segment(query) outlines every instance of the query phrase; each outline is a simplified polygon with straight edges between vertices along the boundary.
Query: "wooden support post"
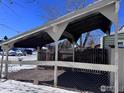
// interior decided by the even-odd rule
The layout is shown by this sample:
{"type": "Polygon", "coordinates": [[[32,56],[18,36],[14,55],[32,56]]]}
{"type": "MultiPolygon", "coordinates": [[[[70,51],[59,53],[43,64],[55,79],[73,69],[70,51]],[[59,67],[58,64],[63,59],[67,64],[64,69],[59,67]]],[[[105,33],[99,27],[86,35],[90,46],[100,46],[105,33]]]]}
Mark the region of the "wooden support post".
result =
{"type": "MultiPolygon", "coordinates": [[[[74,49],[75,42],[73,42],[73,47],[72,45],[73,49],[73,59],[72,59],[74,63],[75,61],[75,47],[74,49]]],[[[74,72],[75,69],[73,67],[72,71],[74,72]]]]}
{"type": "Polygon", "coordinates": [[[118,72],[119,56],[118,55],[118,30],[119,32],[118,23],[118,18],[119,4],[119,0],[116,1],[115,10],[115,66],[117,67],[117,71],[115,73],[115,79],[114,83],[115,81],[114,85],[115,89],[114,88],[114,93],[119,93],[119,85],[118,72]]]}
{"type": "Polygon", "coordinates": [[[55,60],[54,73],[54,87],[57,87],[57,72],[58,68],[57,67],[57,63],[56,63],[58,60],[58,41],[56,41],[55,44],[55,60]]]}
{"type": "Polygon", "coordinates": [[[6,56],[5,69],[5,79],[8,79],[8,57],[9,51],[10,50],[6,49],[6,56]]]}
{"type": "Polygon", "coordinates": [[[37,79],[33,81],[34,86],[35,85],[38,85],[39,83],[39,79],[38,81],[37,79]]]}
{"type": "Polygon", "coordinates": [[[74,45],[75,47],[75,42],[73,42],[73,62],[75,62],[75,48],[74,45]]]}
{"type": "MultiPolygon", "coordinates": [[[[39,46],[37,46],[37,61],[41,61],[42,57],[41,59],[41,47],[39,46]]],[[[40,69],[39,68],[38,64],[37,67],[34,69],[36,70],[40,69]]]]}
{"type": "Polygon", "coordinates": [[[4,55],[4,51],[3,51],[1,60],[0,71],[0,78],[2,78],[3,66],[4,55]]]}
{"type": "Polygon", "coordinates": [[[4,52],[4,55],[6,51],[6,55],[5,66],[5,72],[4,76],[6,80],[8,77],[8,62],[9,50],[13,47],[13,43],[5,45],[3,45],[1,47],[4,52]]]}
{"type": "Polygon", "coordinates": [[[50,60],[49,59],[49,49],[47,49],[46,52],[46,61],[50,60]]]}
{"type": "Polygon", "coordinates": [[[38,45],[37,50],[37,62],[39,59],[39,55],[40,47],[38,45]]]}
{"type": "Polygon", "coordinates": [[[38,46],[37,49],[37,60],[40,61],[41,61],[41,47],[38,46]]]}

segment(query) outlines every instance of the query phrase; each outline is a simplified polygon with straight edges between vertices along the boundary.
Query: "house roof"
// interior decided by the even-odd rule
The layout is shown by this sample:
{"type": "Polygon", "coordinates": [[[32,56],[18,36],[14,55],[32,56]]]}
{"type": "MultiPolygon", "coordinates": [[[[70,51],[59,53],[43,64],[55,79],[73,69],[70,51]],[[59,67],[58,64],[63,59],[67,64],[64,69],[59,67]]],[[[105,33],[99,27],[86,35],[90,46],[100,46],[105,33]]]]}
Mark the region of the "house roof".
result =
{"type": "MultiPolygon", "coordinates": [[[[123,26],[119,29],[118,34],[124,33],[124,26],[123,26]]],[[[114,35],[116,33],[114,32],[113,32],[109,35],[114,35]]]]}
{"type": "MultiPolygon", "coordinates": [[[[124,34],[124,26],[123,26],[119,29],[118,34],[124,34]]],[[[109,36],[114,36],[115,34],[115,32],[111,32],[109,36]]],[[[107,37],[107,35],[103,35],[102,38],[105,37],[107,37]]]]}
{"type": "Polygon", "coordinates": [[[64,31],[59,40],[67,38],[68,39],[71,41],[72,39],[66,36],[67,33],[71,34],[74,38],[75,41],[77,41],[81,34],[87,32],[98,29],[100,29],[104,32],[110,33],[110,31],[111,21],[101,13],[97,11],[99,9],[105,7],[114,3],[115,3],[116,0],[101,0],[97,2],[96,2],[91,5],[90,5],[83,9],[77,10],[79,11],[74,11],[59,18],[55,20],[49,22],[43,25],[31,30],[16,36],[5,41],[0,44],[1,46],[4,45],[12,43],[14,44],[14,47],[34,48],[36,48],[38,46],[42,46],[49,43],[54,42],[54,41],[51,37],[46,31],[50,28],[54,26],[65,22],[69,22],[67,26],[64,31]]]}

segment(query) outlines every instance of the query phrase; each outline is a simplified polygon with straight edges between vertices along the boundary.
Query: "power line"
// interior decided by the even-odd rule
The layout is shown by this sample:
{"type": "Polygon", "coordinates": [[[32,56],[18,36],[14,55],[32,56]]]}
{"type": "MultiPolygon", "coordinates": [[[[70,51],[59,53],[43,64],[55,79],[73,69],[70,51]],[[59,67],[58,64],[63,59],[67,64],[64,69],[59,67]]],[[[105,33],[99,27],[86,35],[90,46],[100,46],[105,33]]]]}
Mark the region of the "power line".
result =
{"type": "Polygon", "coordinates": [[[20,31],[16,30],[16,29],[9,26],[5,24],[0,24],[0,26],[4,27],[8,29],[12,29],[10,30],[17,32],[15,33],[20,33],[20,31]]]}
{"type": "Polygon", "coordinates": [[[1,3],[5,6],[13,13],[18,17],[20,16],[14,11],[16,10],[14,10],[5,3],[3,2],[1,3]]]}
{"type": "Polygon", "coordinates": [[[27,3],[33,3],[37,1],[38,0],[32,0],[30,1],[25,2],[27,3]]]}

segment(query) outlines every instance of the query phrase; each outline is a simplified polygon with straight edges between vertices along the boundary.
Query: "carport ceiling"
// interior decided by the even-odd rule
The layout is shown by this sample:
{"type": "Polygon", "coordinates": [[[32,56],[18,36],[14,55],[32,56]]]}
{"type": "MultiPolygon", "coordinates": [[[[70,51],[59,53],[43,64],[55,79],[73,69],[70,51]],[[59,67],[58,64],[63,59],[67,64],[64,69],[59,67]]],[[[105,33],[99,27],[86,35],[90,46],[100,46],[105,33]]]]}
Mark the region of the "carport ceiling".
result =
{"type": "MultiPolygon", "coordinates": [[[[69,33],[74,37],[74,38],[76,42],[82,33],[93,31],[91,30],[101,29],[104,33],[109,32],[110,32],[111,21],[104,16],[100,13],[94,13],[92,14],[87,16],[74,21],[70,22],[66,28],[65,31],[69,33]]],[[[53,39],[44,31],[40,31],[23,39],[19,41],[14,44],[15,47],[19,47],[30,48],[28,47],[32,48],[36,48],[38,46],[42,46],[46,44],[54,42],[53,41],[53,39]]],[[[66,38],[70,40],[71,41],[73,40],[69,37],[68,37],[64,34],[63,33],[60,39],[61,40],[66,38]]]]}

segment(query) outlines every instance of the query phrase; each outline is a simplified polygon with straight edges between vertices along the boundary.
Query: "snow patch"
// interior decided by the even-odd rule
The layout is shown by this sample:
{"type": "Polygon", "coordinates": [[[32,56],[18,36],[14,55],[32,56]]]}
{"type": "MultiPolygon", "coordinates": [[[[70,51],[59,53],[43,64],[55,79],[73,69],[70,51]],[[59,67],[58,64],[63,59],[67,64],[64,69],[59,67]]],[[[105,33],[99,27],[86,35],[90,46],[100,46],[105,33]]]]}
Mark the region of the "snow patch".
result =
{"type": "Polygon", "coordinates": [[[80,92],[75,92],[62,89],[50,87],[42,85],[34,85],[31,83],[26,83],[18,81],[10,80],[9,80],[5,82],[1,82],[0,85],[0,93],[78,93],[80,92]]]}

